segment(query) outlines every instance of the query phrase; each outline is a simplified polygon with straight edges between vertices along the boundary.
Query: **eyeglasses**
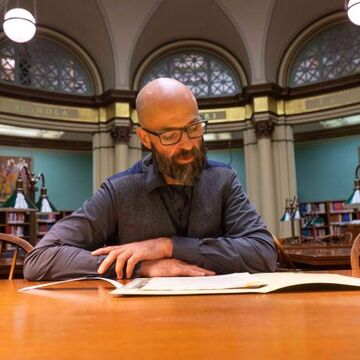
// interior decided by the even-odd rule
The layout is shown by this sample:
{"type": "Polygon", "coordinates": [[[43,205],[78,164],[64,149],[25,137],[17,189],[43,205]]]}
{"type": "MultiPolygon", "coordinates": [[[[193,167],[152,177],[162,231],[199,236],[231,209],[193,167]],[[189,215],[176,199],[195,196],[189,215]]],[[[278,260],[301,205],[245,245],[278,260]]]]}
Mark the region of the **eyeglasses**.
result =
{"type": "MultiPolygon", "coordinates": [[[[193,139],[201,137],[206,133],[207,127],[207,120],[200,115],[198,116],[201,120],[192,123],[182,128],[177,129],[167,130],[159,132],[154,131],[143,128],[142,129],[147,132],[158,137],[159,137],[161,144],[165,146],[177,144],[181,141],[182,135],[185,132],[190,139],[193,139]]],[[[197,120],[199,119],[194,119],[197,120]]]]}

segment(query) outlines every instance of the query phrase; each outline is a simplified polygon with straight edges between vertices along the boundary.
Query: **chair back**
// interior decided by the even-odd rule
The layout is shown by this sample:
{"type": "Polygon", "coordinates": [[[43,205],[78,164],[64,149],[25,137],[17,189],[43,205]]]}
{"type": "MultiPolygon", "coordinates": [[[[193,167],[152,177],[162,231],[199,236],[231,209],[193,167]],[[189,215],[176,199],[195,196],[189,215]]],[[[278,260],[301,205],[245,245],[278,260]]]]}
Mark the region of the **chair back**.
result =
{"type": "Polygon", "coordinates": [[[23,239],[11,234],[0,233],[0,264],[1,266],[2,254],[4,246],[4,243],[9,243],[16,246],[13,254],[12,256],[10,270],[8,278],[9,280],[13,279],[14,274],[17,260],[18,256],[19,248],[24,249],[25,253],[29,253],[33,248],[33,247],[30,243],[23,239]]]}
{"type": "Polygon", "coordinates": [[[279,239],[273,234],[272,235],[277,253],[277,271],[296,270],[296,268],[289,257],[286,253],[279,239]]]}
{"type": "Polygon", "coordinates": [[[359,255],[360,257],[360,234],[358,234],[353,243],[351,250],[351,268],[354,276],[360,276],[359,255]]]}
{"type": "Polygon", "coordinates": [[[353,241],[353,234],[350,232],[346,232],[341,235],[340,243],[341,242],[343,244],[348,245],[352,245],[353,241]]]}

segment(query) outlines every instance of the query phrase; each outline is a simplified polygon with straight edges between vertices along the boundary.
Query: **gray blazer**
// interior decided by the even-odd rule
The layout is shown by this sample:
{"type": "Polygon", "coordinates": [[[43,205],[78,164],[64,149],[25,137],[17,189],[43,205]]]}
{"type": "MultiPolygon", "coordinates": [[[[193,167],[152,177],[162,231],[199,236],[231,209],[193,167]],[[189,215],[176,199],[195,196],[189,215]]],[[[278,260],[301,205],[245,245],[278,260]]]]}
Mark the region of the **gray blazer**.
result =
{"type": "MultiPolygon", "coordinates": [[[[31,280],[52,280],[97,274],[97,268],[105,256],[93,257],[90,252],[103,246],[127,243],[160,237],[171,237],[173,242],[173,257],[214,271],[218,274],[237,272],[266,272],[275,270],[276,262],[276,254],[272,238],[264,223],[244,193],[233,169],[223,164],[209,160],[197,183],[194,185],[187,237],[178,236],[159,195],[154,186],[155,169],[150,155],[143,160],[138,162],[132,167],[107,179],[91,198],[85,202],[82,208],[55,224],[52,228],[26,257],[24,267],[24,278],[31,280]]],[[[105,276],[116,277],[113,265],[105,276]]]]}

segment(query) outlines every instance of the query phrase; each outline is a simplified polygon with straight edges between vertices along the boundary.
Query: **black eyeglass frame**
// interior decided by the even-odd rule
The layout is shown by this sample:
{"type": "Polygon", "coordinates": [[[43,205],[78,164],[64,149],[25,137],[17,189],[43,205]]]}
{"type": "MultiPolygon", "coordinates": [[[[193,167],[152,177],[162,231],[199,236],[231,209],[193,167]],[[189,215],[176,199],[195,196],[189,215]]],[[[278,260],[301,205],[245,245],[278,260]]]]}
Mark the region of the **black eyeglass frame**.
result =
{"type": "Polygon", "coordinates": [[[145,131],[150,134],[157,136],[163,146],[169,146],[174,145],[180,142],[182,138],[183,133],[186,132],[187,136],[191,139],[194,139],[202,137],[206,132],[207,130],[208,120],[202,115],[200,114],[198,115],[201,120],[189,124],[182,128],[171,129],[158,132],[144,128],[141,128],[145,131]],[[161,136],[165,133],[170,132],[173,131],[180,131],[181,133],[179,140],[173,143],[169,144],[164,144],[162,141],[161,136]],[[188,134],[187,129],[199,123],[202,123],[206,125],[203,128],[203,133],[200,135],[195,137],[188,134]]]}

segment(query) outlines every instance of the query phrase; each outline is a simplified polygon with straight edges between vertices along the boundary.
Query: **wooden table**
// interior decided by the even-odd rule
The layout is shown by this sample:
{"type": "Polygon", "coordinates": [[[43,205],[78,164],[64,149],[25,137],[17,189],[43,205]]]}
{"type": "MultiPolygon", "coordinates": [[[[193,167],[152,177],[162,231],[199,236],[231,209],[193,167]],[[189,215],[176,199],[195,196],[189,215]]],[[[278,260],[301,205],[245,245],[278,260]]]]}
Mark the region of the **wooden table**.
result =
{"type": "Polygon", "coordinates": [[[17,289],[31,284],[22,280],[0,280],[0,359],[8,360],[45,359],[118,359],[223,359],[358,359],[359,352],[360,291],[334,291],[231,295],[146,297],[116,297],[109,295],[110,286],[96,280],[60,285],[56,288],[39,290],[20,294],[17,289]]]}
{"type": "Polygon", "coordinates": [[[308,265],[319,267],[328,267],[337,266],[346,267],[350,268],[350,258],[351,248],[349,247],[337,248],[307,248],[287,249],[285,250],[288,255],[293,262],[297,264],[308,265]]]}

